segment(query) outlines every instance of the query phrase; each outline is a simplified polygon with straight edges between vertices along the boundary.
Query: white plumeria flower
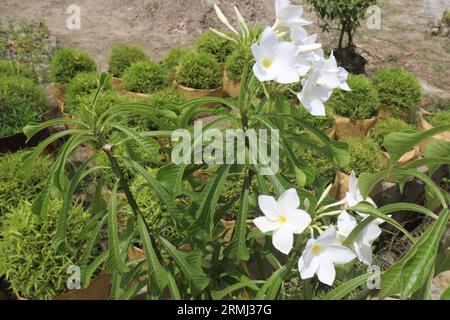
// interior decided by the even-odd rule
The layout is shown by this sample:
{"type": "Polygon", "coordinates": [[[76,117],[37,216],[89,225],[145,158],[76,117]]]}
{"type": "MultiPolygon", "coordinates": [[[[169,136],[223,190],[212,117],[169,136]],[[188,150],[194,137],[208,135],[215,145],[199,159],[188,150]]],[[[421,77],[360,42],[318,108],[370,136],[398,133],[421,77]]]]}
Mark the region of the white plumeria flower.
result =
{"type": "Polygon", "coordinates": [[[296,93],[298,98],[310,114],[316,116],[326,116],[326,111],[324,103],[330,98],[334,89],[339,89],[347,91],[352,91],[346,82],[348,77],[348,72],[341,67],[337,67],[337,62],[333,54],[328,59],[322,58],[317,62],[316,62],[308,79],[302,82],[303,87],[301,93],[296,93]]]}
{"type": "Polygon", "coordinates": [[[277,202],[274,197],[262,195],[258,197],[258,203],[260,208],[264,215],[264,217],[260,217],[253,220],[254,223],[261,232],[265,233],[273,231],[272,242],[275,248],[286,255],[292,251],[294,234],[301,234],[310,224],[312,220],[309,214],[303,210],[299,209],[300,201],[296,189],[289,189],[282,194],[277,202]]]}
{"type": "Polygon", "coordinates": [[[291,33],[290,35],[291,39],[299,48],[299,54],[296,66],[298,70],[301,77],[304,77],[311,69],[315,64],[323,58],[324,52],[321,48],[321,44],[316,44],[317,38],[317,34],[309,36],[305,29],[301,27],[291,28],[291,33]],[[312,45],[317,45],[314,49],[309,52],[306,52],[306,49],[310,49],[312,45]]]}
{"type": "Polygon", "coordinates": [[[255,58],[256,62],[253,68],[254,73],[260,82],[270,81],[275,81],[282,84],[291,84],[299,81],[300,77],[295,67],[297,56],[297,47],[294,43],[282,41],[279,40],[272,28],[267,27],[262,34],[260,45],[256,44],[252,44],[252,51],[255,58]]]}
{"type": "Polygon", "coordinates": [[[298,262],[298,268],[302,279],[306,279],[314,277],[315,274],[317,274],[319,281],[327,285],[331,286],[334,281],[336,273],[334,265],[346,264],[352,261],[356,256],[351,250],[341,245],[336,244],[336,239],[337,235],[335,227],[331,226],[316,239],[311,239],[308,241],[304,251],[298,262]]]}
{"type": "MultiPolygon", "coordinates": [[[[367,265],[371,265],[372,261],[372,245],[375,240],[381,235],[382,231],[377,221],[374,221],[367,226],[360,234],[357,239],[353,243],[353,250],[358,258],[361,262],[367,265]]],[[[339,216],[337,221],[338,231],[338,242],[341,243],[346,239],[358,224],[356,219],[345,211],[343,211],[339,216]]]]}
{"type": "Polygon", "coordinates": [[[308,25],[313,23],[309,21],[302,18],[303,12],[303,7],[299,5],[292,5],[291,0],[276,0],[275,5],[276,21],[274,27],[274,29],[281,31],[281,32],[292,27],[296,27],[308,25]]]}

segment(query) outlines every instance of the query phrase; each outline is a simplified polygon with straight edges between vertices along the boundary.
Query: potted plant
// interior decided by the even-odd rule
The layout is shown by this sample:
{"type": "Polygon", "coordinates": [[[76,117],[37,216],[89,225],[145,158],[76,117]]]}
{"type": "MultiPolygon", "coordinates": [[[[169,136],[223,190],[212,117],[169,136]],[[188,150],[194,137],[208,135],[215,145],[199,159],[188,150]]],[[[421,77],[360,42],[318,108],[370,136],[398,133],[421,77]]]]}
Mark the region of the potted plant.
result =
{"type": "MultiPolygon", "coordinates": [[[[96,72],[83,72],[78,74],[72,79],[68,85],[65,101],[66,105],[66,109],[72,105],[76,105],[86,95],[96,92],[99,86],[100,74],[96,72]]],[[[110,79],[105,84],[104,90],[108,91],[112,89],[112,84],[110,79]]]]}
{"type": "MultiPolygon", "coordinates": [[[[371,130],[370,135],[379,145],[382,151],[383,155],[388,162],[389,167],[390,165],[390,157],[388,152],[384,148],[384,139],[390,134],[396,132],[400,132],[409,130],[413,130],[413,127],[404,121],[400,119],[392,117],[388,117],[380,120],[371,130]]],[[[408,152],[403,155],[398,161],[398,165],[401,166],[405,165],[416,159],[418,152],[417,147],[408,152]]]]}
{"type": "Polygon", "coordinates": [[[50,77],[53,82],[54,94],[59,111],[64,111],[65,94],[69,83],[78,73],[85,72],[95,72],[97,68],[95,61],[85,52],[77,49],[65,48],[60,48],[55,53],[51,61],[50,70],[50,77]]]}
{"type": "MultiPolygon", "coordinates": [[[[67,284],[69,279],[68,271],[74,266],[81,266],[83,255],[81,248],[85,248],[88,244],[83,234],[88,226],[91,216],[80,204],[72,207],[68,215],[67,242],[67,247],[60,246],[57,250],[53,242],[57,230],[58,214],[63,202],[57,201],[51,201],[46,218],[42,219],[32,212],[31,204],[23,202],[6,214],[3,221],[4,225],[0,242],[0,275],[4,275],[12,289],[19,299],[53,299],[62,294],[71,291],[67,284]],[[37,268],[36,261],[40,262],[37,268]]],[[[107,294],[97,299],[107,299],[108,290],[102,290],[107,294]]],[[[98,241],[95,250],[101,251],[98,241]]]]}
{"type": "Polygon", "coordinates": [[[335,135],[338,140],[353,136],[366,136],[371,128],[375,123],[379,111],[380,101],[377,90],[365,76],[361,75],[349,75],[348,82],[351,91],[339,91],[334,93],[328,102],[336,115],[335,135]]]}
{"type": "Polygon", "coordinates": [[[0,76],[0,153],[10,152],[14,152],[23,148],[36,145],[48,136],[47,130],[42,131],[39,136],[27,143],[25,136],[22,132],[23,127],[30,122],[37,122],[41,120],[44,112],[47,108],[47,103],[44,91],[41,87],[32,80],[21,76],[0,76]]]}
{"type": "Polygon", "coordinates": [[[240,88],[240,82],[244,68],[245,66],[249,71],[253,67],[254,59],[252,53],[247,49],[236,49],[226,58],[225,65],[224,75],[223,82],[223,88],[224,96],[229,97],[235,97],[239,94],[240,88]]]}
{"type": "Polygon", "coordinates": [[[149,59],[146,53],[140,48],[135,46],[129,45],[116,45],[112,47],[111,53],[109,57],[108,63],[109,71],[112,75],[112,83],[117,90],[124,90],[122,78],[126,70],[133,64],[140,61],[148,61],[149,59]]]}
{"type": "Polygon", "coordinates": [[[415,118],[415,113],[420,106],[422,98],[422,90],[419,82],[415,75],[402,68],[394,68],[392,69],[379,69],[371,77],[373,84],[378,92],[383,112],[398,118],[400,118],[410,122],[415,118]]]}
{"type": "MultiPolygon", "coordinates": [[[[450,111],[439,111],[441,112],[433,113],[421,114],[418,121],[418,127],[421,132],[424,132],[434,128],[434,127],[438,127],[447,125],[450,125],[450,111]]],[[[434,139],[438,139],[448,141],[450,141],[450,130],[438,134],[421,142],[419,146],[419,149],[422,154],[426,151],[428,144],[434,139]]]]}
{"type": "Polygon", "coordinates": [[[146,99],[152,94],[169,86],[169,78],[167,70],[160,64],[150,61],[140,61],[131,65],[131,67],[127,69],[123,75],[123,84],[127,92],[127,94],[137,99],[146,99]]]}
{"type": "Polygon", "coordinates": [[[222,88],[222,73],[219,65],[213,55],[203,52],[201,53],[190,53],[183,56],[180,61],[176,74],[176,79],[175,83],[177,87],[187,98],[192,99],[202,97],[222,97],[223,93],[222,88]]]}
{"type": "Polygon", "coordinates": [[[170,50],[165,56],[162,62],[169,74],[169,79],[172,83],[175,80],[176,72],[178,66],[180,61],[183,56],[192,52],[189,48],[181,47],[177,48],[175,48],[170,50]]]}

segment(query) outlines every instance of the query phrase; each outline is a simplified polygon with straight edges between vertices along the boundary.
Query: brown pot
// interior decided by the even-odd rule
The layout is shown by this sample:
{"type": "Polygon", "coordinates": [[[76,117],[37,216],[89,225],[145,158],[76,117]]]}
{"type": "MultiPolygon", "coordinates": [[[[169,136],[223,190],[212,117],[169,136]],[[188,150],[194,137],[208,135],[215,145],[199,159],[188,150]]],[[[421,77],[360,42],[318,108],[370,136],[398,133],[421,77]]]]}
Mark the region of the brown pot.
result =
{"type": "Polygon", "coordinates": [[[68,85],[64,85],[55,83],[53,83],[53,93],[56,103],[58,112],[64,112],[65,96],[66,92],[67,94],[68,85]]]}
{"type": "Polygon", "coordinates": [[[126,91],[126,90],[123,84],[123,80],[121,78],[113,77],[111,79],[111,83],[114,88],[119,91],[126,91]]]}
{"type": "Polygon", "coordinates": [[[239,96],[240,92],[240,81],[238,80],[234,80],[230,79],[226,71],[225,70],[223,77],[223,93],[224,97],[231,97],[231,98],[239,96]]]}
{"type": "Polygon", "coordinates": [[[144,93],[139,93],[128,91],[124,91],[125,94],[130,97],[136,99],[134,100],[140,101],[145,100],[151,97],[153,95],[144,93]]]}
{"type": "Polygon", "coordinates": [[[205,97],[223,97],[223,89],[221,86],[220,88],[207,90],[203,89],[195,89],[186,87],[179,84],[175,81],[174,80],[174,84],[178,91],[179,91],[186,96],[185,97],[189,99],[193,99],[205,97]]]}
{"type": "MultiPolygon", "coordinates": [[[[83,289],[78,289],[72,290],[60,295],[53,298],[52,300],[107,300],[110,294],[111,286],[111,278],[109,274],[105,273],[101,273],[98,277],[93,280],[87,288],[83,289]]],[[[17,293],[15,293],[17,300],[29,300],[22,297],[17,293]]]]}
{"type": "Polygon", "coordinates": [[[335,139],[340,140],[350,137],[363,137],[368,135],[369,131],[375,124],[378,118],[375,117],[370,119],[360,120],[351,120],[353,119],[337,116],[336,115],[334,128],[335,130],[335,139]]]}
{"type": "MultiPolygon", "coordinates": [[[[419,145],[419,149],[422,154],[424,154],[429,143],[434,139],[438,139],[448,141],[450,141],[450,131],[446,131],[446,132],[441,133],[422,141],[419,145]]],[[[423,115],[420,115],[418,122],[418,126],[420,131],[424,132],[430,130],[434,128],[428,121],[424,119],[423,115]]]]}

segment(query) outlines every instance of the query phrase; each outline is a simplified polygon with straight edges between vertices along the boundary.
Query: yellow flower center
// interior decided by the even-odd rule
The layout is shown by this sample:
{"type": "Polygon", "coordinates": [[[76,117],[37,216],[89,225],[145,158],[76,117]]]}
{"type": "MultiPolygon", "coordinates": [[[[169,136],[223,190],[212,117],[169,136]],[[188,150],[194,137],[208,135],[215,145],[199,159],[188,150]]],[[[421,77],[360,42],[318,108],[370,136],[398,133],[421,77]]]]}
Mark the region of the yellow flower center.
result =
{"type": "Polygon", "coordinates": [[[321,253],[323,249],[322,246],[318,245],[320,244],[316,244],[314,245],[313,245],[312,249],[312,253],[315,255],[317,255],[321,253]]]}
{"type": "Polygon", "coordinates": [[[262,60],[262,64],[266,69],[270,68],[273,62],[272,61],[270,58],[265,58],[262,60]]]}
{"type": "Polygon", "coordinates": [[[287,217],[284,215],[280,215],[279,218],[279,223],[282,224],[286,223],[287,221],[287,217]]]}

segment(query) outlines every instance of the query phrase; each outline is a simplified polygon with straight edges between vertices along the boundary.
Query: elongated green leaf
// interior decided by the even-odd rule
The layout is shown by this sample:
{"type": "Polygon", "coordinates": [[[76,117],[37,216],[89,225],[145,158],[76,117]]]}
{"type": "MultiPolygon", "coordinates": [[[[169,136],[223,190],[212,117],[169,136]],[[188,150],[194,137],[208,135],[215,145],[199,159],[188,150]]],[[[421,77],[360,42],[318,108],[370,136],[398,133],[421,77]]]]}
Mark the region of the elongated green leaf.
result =
{"type": "Polygon", "coordinates": [[[147,265],[148,276],[151,281],[149,281],[148,285],[156,284],[161,293],[167,285],[168,281],[166,271],[161,264],[155,251],[153,241],[150,236],[146,225],[142,217],[139,215],[137,219],[138,228],[141,240],[144,246],[144,249],[147,260],[148,266],[147,265]]]}
{"type": "Polygon", "coordinates": [[[112,124],[111,126],[124,133],[128,136],[133,138],[140,145],[150,154],[153,154],[158,152],[160,148],[160,147],[159,143],[152,138],[144,137],[143,137],[138,133],[132,129],[131,129],[119,124],[112,124]]]}
{"type": "Polygon", "coordinates": [[[378,209],[384,214],[386,214],[398,212],[412,212],[421,213],[430,217],[436,220],[438,219],[438,216],[435,214],[430,210],[422,206],[411,203],[392,203],[394,204],[390,204],[378,209]]]}
{"type": "Polygon", "coordinates": [[[81,265],[82,269],[82,280],[84,288],[88,287],[92,277],[96,270],[99,269],[102,264],[105,263],[108,258],[109,254],[109,250],[106,250],[96,257],[93,262],[84,268],[81,265]]]}
{"type": "Polygon", "coordinates": [[[117,198],[118,180],[116,182],[111,193],[108,209],[108,247],[110,251],[110,255],[112,260],[114,264],[115,269],[119,272],[128,272],[128,267],[123,260],[120,247],[118,231],[117,212],[117,198]]]}
{"type": "Polygon", "coordinates": [[[375,217],[369,216],[356,226],[351,232],[348,236],[343,243],[343,245],[348,247],[351,248],[354,242],[355,242],[366,227],[375,220],[375,217]]]}
{"type": "Polygon", "coordinates": [[[392,166],[395,166],[401,157],[406,153],[414,148],[418,144],[423,140],[445,131],[450,131],[450,125],[445,125],[443,126],[437,127],[425,132],[402,132],[392,133],[387,136],[384,141],[384,145],[390,155],[392,166]]]}
{"type": "Polygon", "coordinates": [[[180,269],[185,278],[188,280],[192,293],[194,297],[198,295],[207,287],[209,283],[209,279],[204,272],[201,267],[193,265],[185,258],[185,253],[180,252],[168,241],[160,236],[161,245],[162,244],[169,254],[174,260],[180,269]]]}
{"type": "Polygon", "coordinates": [[[168,285],[170,293],[172,300],[181,300],[181,295],[178,288],[177,284],[174,278],[170,272],[167,272],[168,281],[168,285]]]}
{"type": "Polygon", "coordinates": [[[244,183],[242,193],[240,199],[240,206],[238,215],[231,242],[224,252],[224,254],[237,261],[248,261],[250,257],[249,251],[246,245],[246,239],[247,221],[249,202],[249,177],[247,176],[244,183]]]}
{"type": "Polygon", "coordinates": [[[212,290],[211,295],[214,300],[221,300],[234,292],[248,287],[251,288],[258,284],[264,283],[264,281],[246,279],[232,285],[222,290],[218,291],[213,291],[212,290]]]}
{"type": "Polygon", "coordinates": [[[27,142],[36,134],[42,130],[53,126],[62,125],[68,123],[74,123],[79,125],[83,127],[87,127],[86,126],[82,121],[76,119],[68,118],[60,118],[58,119],[53,119],[46,122],[40,123],[31,123],[27,125],[23,128],[23,132],[27,138],[27,142]]]}
{"type": "Polygon", "coordinates": [[[367,280],[373,275],[369,273],[365,273],[344,283],[330,292],[324,297],[323,296],[323,300],[340,300],[344,298],[355,290],[359,287],[367,283],[367,280]]]}
{"type": "Polygon", "coordinates": [[[440,300],[450,300],[450,287],[448,287],[445,292],[441,295],[440,300]]]}
{"type": "Polygon", "coordinates": [[[220,196],[230,168],[230,165],[222,165],[218,171],[214,179],[210,180],[205,187],[201,195],[202,200],[198,211],[197,212],[196,219],[193,225],[187,231],[199,237],[200,239],[207,240],[211,239],[213,230],[215,209],[220,196]]]}
{"type": "MultiPolygon", "coordinates": [[[[269,300],[270,298],[268,295],[268,291],[271,290],[273,296],[273,292],[278,292],[279,288],[281,287],[282,283],[281,275],[284,273],[285,267],[285,265],[277,270],[271,275],[260,289],[258,293],[257,292],[256,300],[269,300]]],[[[272,297],[273,300],[277,297],[272,297]]]]}
{"type": "Polygon", "coordinates": [[[368,214],[374,217],[379,218],[395,227],[399,230],[406,236],[410,239],[413,244],[415,241],[414,237],[402,226],[396,221],[388,216],[384,214],[379,210],[373,207],[370,203],[366,202],[362,202],[357,205],[349,209],[361,213],[368,214]]]}
{"type": "Polygon", "coordinates": [[[175,197],[179,195],[182,190],[181,183],[184,173],[186,165],[182,165],[170,164],[171,165],[164,166],[159,169],[156,177],[171,195],[175,197]]]}

